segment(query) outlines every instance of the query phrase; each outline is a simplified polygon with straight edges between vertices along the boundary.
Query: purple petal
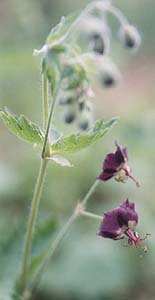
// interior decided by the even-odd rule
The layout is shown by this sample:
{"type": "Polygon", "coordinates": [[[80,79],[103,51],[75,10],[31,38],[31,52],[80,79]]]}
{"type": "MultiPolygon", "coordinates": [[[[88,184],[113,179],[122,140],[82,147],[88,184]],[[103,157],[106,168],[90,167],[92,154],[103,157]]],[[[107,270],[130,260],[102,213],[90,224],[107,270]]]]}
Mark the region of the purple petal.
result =
{"type": "Polygon", "coordinates": [[[108,154],[107,154],[103,163],[103,170],[112,170],[110,169],[117,171],[115,170],[119,167],[120,163],[120,160],[119,162],[116,156],[116,153],[110,153],[108,154]]]}
{"type": "Polygon", "coordinates": [[[133,221],[132,222],[136,225],[138,222],[138,216],[134,209],[134,203],[128,201],[130,200],[126,199],[119,207],[105,213],[104,213],[102,222],[101,223],[98,234],[99,235],[106,238],[117,239],[122,238],[122,234],[127,228],[128,230],[129,222],[133,221]]]}
{"type": "Polygon", "coordinates": [[[116,149],[115,153],[111,153],[107,154],[104,160],[102,168],[103,171],[102,172],[97,178],[98,179],[105,181],[115,176],[115,173],[121,169],[124,165],[127,160],[127,156],[126,147],[120,147],[117,143],[116,145],[117,149],[116,149]]]}
{"type": "Polygon", "coordinates": [[[103,171],[96,179],[103,180],[101,181],[105,181],[113,177],[115,173],[114,170],[111,170],[111,173],[107,173],[103,171]]]}
{"type": "Polygon", "coordinates": [[[126,147],[122,147],[120,146],[116,143],[117,148],[115,154],[116,159],[119,164],[123,164],[124,163],[127,161],[127,152],[126,147]]]}

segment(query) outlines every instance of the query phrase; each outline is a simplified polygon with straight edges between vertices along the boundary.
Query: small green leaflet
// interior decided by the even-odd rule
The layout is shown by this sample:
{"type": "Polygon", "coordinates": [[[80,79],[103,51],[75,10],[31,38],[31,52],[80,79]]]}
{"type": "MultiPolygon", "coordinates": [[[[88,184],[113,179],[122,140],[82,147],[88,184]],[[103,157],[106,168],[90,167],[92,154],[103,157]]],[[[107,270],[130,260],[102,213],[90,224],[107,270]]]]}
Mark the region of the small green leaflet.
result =
{"type": "Polygon", "coordinates": [[[78,13],[77,12],[65,17],[63,16],[61,19],[59,24],[58,24],[53,28],[52,29],[47,38],[46,44],[50,46],[53,42],[55,42],[59,41],[59,39],[67,37],[67,32],[69,31],[70,27],[76,19],[78,17],[78,13]]]}
{"type": "Polygon", "coordinates": [[[85,148],[90,145],[93,144],[103,137],[112,127],[117,122],[118,118],[113,118],[108,121],[100,120],[96,121],[94,125],[87,133],[83,133],[73,134],[72,135],[59,138],[58,140],[51,145],[51,155],[55,154],[56,153],[61,153],[76,152],[80,150],[85,148]]]}
{"type": "Polygon", "coordinates": [[[13,133],[20,138],[30,143],[37,144],[42,144],[43,142],[44,136],[43,134],[37,125],[32,122],[27,118],[23,115],[20,115],[19,117],[8,112],[8,111],[0,109],[0,116],[7,128],[13,133]]]}

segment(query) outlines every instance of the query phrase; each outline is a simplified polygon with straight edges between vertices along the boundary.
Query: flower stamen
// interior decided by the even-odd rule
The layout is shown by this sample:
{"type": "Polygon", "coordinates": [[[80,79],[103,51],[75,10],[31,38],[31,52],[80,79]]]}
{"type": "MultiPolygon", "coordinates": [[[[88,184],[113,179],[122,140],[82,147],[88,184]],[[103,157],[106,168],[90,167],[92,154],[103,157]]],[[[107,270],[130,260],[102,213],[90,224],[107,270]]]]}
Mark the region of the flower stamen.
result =
{"type": "Polygon", "coordinates": [[[147,253],[148,250],[147,247],[142,245],[141,242],[142,241],[146,239],[148,235],[147,233],[145,237],[141,239],[138,234],[137,232],[133,232],[131,229],[127,229],[125,232],[125,234],[129,237],[128,242],[129,245],[132,246],[136,246],[136,248],[138,248],[142,250],[143,250],[144,253],[147,253]]]}

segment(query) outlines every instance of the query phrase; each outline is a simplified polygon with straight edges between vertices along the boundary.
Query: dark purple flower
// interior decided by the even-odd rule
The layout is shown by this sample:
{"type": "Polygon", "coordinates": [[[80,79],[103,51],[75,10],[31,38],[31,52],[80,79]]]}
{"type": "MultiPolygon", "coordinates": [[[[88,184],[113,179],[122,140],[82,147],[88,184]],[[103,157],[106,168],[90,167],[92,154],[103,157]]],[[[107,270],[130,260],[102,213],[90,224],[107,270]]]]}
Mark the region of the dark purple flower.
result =
{"type": "Polygon", "coordinates": [[[124,238],[126,234],[128,238],[128,244],[130,245],[134,245],[137,247],[141,248],[145,252],[147,252],[147,248],[142,246],[140,242],[143,239],[140,239],[138,235],[134,230],[134,229],[138,222],[138,215],[135,210],[135,206],[133,202],[131,202],[127,199],[122,203],[121,202],[120,206],[110,211],[104,213],[103,215],[103,219],[100,226],[99,231],[97,235],[98,235],[105,238],[109,238],[114,240],[118,240],[124,238]]]}
{"type": "Polygon", "coordinates": [[[135,182],[138,187],[140,186],[139,182],[135,180],[131,174],[131,169],[126,165],[127,161],[128,160],[126,147],[123,147],[119,146],[116,142],[116,151],[113,153],[111,153],[107,154],[105,158],[103,163],[102,170],[101,174],[96,178],[103,181],[106,181],[113,177],[115,177],[115,180],[120,182],[125,182],[128,177],[129,177],[135,182]]]}

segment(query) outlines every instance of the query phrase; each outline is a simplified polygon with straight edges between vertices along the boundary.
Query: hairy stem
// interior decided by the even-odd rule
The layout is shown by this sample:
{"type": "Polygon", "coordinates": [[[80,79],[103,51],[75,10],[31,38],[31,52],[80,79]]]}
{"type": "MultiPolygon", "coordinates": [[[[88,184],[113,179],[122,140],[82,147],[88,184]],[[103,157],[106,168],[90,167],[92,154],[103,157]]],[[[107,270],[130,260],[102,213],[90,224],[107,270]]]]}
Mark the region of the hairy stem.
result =
{"type": "Polygon", "coordinates": [[[91,196],[93,192],[94,192],[97,187],[99,183],[98,179],[97,181],[96,179],[93,185],[92,185],[83,199],[81,203],[84,207],[86,206],[87,202],[91,196]]]}
{"type": "MultiPolygon", "coordinates": [[[[86,212],[84,212],[84,209],[88,201],[95,190],[97,188],[99,181],[95,181],[93,185],[92,185],[87,193],[80,203],[78,203],[78,204],[70,217],[66,223],[62,228],[56,237],[57,238],[53,241],[52,239],[51,245],[38,270],[35,276],[34,281],[35,282],[33,290],[34,294],[37,289],[41,279],[43,275],[43,273],[46,268],[47,267],[50,260],[53,256],[59,245],[62,240],[70,227],[79,215],[86,215],[93,218],[97,216],[96,215],[86,212]]],[[[96,217],[99,219],[101,219],[100,215],[96,217]]]]}
{"type": "Polygon", "coordinates": [[[17,282],[17,287],[18,293],[22,293],[24,290],[26,286],[27,280],[27,275],[28,271],[29,261],[31,250],[31,246],[33,234],[34,229],[40,201],[42,190],[44,180],[46,172],[48,161],[46,158],[46,154],[48,157],[48,149],[46,150],[47,145],[48,141],[48,137],[49,133],[50,125],[54,111],[54,109],[56,101],[56,92],[55,94],[52,102],[50,112],[48,117],[48,108],[47,103],[48,105],[47,92],[47,81],[44,76],[43,81],[43,95],[44,117],[44,122],[47,123],[45,136],[42,153],[41,163],[39,172],[35,188],[34,195],[32,200],[31,205],[28,221],[28,224],[25,239],[24,248],[21,271],[19,279],[17,282]]]}
{"type": "Polygon", "coordinates": [[[24,247],[23,256],[22,262],[21,273],[19,280],[19,289],[22,290],[25,288],[27,279],[27,274],[29,262],[30,255],[31,249],[31,245],[34,229],[37,215],[38,211],[39,205],[42,189],[48,161],[44,160],[41,160],[40,168],[36,184],[32,201],[29,215],[28,222],[27,231],[25,237],[24,247]]]}

